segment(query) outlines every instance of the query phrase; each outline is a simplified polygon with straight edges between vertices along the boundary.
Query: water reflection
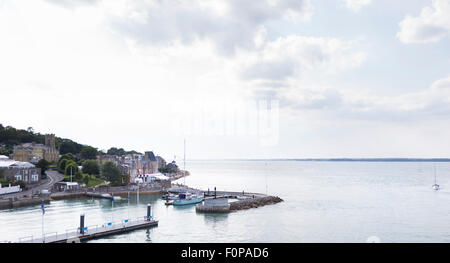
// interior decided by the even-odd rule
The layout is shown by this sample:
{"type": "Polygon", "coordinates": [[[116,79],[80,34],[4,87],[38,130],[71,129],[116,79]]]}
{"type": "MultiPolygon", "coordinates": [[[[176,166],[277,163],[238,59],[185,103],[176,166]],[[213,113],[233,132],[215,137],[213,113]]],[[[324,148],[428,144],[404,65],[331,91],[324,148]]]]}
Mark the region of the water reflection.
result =
{"type": "Polygon", "coordinates": [[[147,229],[146,232],[146,240],[144,241],[148,242],[152,242],[150,234],[151,234],[151,229],[147,229]]]}
{"type": "Polygon", "coordinates": [[[227,221],[229,214],[227,213],[204,213],[203,215],[204,217],[204,221],[206,225],[211,225],[214,227],[217,223],[221,223],[227,221]]]}
{"type": "Polygon", "coordinates": [[[172,207],[176,210],[183,211],[191,210],[195,209],[195,205],[193,204],[191,205],[186,205],[178,206],[174,206],[172,207]]]}

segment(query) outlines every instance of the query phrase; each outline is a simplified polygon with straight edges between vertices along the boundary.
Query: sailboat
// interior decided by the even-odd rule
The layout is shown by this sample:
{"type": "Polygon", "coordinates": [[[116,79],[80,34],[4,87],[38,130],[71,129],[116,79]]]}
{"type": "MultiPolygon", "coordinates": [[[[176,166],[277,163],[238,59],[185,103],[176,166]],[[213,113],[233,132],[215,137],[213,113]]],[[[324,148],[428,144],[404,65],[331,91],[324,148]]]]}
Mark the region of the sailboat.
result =
{"type": "MultiPolygon", "coordinates": [[[[192,193],[187,192],[185,193],[179,194],[177,198],[173,200],[172,205],[177,206],[196,204],[202,202],[204,199],[204,194],[200,194],[200,193],[196,194],[192,194],[192,193]]],[[[183,185],[186,186],[186,181],[185,183],[186,175],[186,141],[184,138],[184,146],[183,167],[184,182],[183,185]]]]}
{"type": "Polygon", "coordinates": [[[440,186],[437,184],[436,179],[436,168],[434,165],[434,176],[435,182],[433,186],[432,185],[433,190],[437,190],[436,191],[440,190],[440,186]]]}

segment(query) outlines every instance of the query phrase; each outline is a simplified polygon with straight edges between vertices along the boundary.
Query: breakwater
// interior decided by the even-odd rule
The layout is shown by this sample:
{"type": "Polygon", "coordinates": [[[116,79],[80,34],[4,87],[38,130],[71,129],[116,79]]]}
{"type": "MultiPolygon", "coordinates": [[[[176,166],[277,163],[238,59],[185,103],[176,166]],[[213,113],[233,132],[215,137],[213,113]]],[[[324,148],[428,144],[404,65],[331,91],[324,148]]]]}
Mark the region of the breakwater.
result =
{"type": "Polygon", "coordinates": [[[279,203],[284,201],[281,198],[273,196],[265,196],[263,197],[258,197],[241,200],[233,202],[230,203],[230,211],[242,210],[246,209],[255,208],[267,205],[279,203]]]}
{"type": "Polygon", "coordinates": [[[168,188],[168,192],[174,193],[189,192],[199,192],[205,194],[205,199],[203,203],[196,205],[196,212],[205,213],[226,213],[231,211],[235,211],[242,210],[264,206],[279,203],[284,200],[277,196],[270,196],[265,194],[259,193],[238,192],[226,191],[219,191],[203,190],[185,187],[174,187],[169,189],[168,188]],[[235,199],[239,199],[239,200],[228,203],[228,198],[235,199]]]}

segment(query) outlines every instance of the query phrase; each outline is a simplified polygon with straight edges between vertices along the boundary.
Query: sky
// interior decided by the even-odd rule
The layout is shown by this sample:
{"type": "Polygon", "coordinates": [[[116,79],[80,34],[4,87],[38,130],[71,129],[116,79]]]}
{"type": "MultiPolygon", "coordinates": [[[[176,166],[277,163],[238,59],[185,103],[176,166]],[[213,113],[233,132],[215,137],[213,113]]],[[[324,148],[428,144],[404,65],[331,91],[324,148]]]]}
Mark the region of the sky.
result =
{"type": "Polygon", "coordinates": [[[51,133],[102,149],[113,147],[143,151],[151,150],[169,160],[183,158],[183,139],[186,139],[186,159],[268,158],[375,158],[394,157],[415,158],[450,157],[450,0],[228,0],[165,0],[33,0],[0,0],[0,123],[23,129],[30,127],[41,133],[51,133]]]}

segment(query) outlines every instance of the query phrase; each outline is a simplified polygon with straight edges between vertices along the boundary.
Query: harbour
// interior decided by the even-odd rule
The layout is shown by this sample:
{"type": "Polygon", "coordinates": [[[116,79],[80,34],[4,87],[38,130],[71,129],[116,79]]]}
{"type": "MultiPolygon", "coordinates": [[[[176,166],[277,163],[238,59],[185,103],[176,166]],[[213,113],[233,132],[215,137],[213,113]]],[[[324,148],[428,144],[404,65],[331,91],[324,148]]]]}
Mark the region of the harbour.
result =
{"type": "MultiPolygon", "coordinates": [[[[161,194],[145,194],[131,195],[129,200],[116,202],[101,198],[83,197],[55,200],[46,205],[44,233],[65,233],[66,229],[79,227],[79,215],[85,214],[90,226],[101,225],[107,222],[120,222],[124,219],[142,217],[147,204],[151,204],[154,217],[159,221],[158,226],[89,240],[83,242],[131,243],[218,242],[365,242],[369,237],[376,236],[383,242],[421,241],[447,242],[449,233],[446,223],[450,219],[445,211],[437,208],[450,202],[449,190],[444,186],[449,185],[450,163],[437,164],[441,191],[434,191],[431,187],[434,181],[433,163],[396,162],[390,163],[356,162],[270,162],[268,166],[258,161],[190,161],[186,166],[193,176],[186,177],[186,184],[195,189],[221,189],[216,194],[233,193],[266,193],[266,173],[268,195],[279,196],[285,201],[276,204],[224,213],[198,213],[195,205],[183,206],[166,206],[161,194]],[[410,228],[416,229],[417,234],[411,235],[410,228]]],[[[19,242],[18,238],[32,235],[36,237],[41,236],[41,208],[37,205],[0,210],[0,241],[19,242]]]]}
{"type": "Polygon", "coordinates": [[[66,230],[65,233],[59,233],[57,232],[44,234],[43,236],[35,238],[34,236],[31,236],[19,238],[19,243],[78,243],[85,241],[112,235],[117,235],[140,229],[155,227],[158,225],[158,221],[153,219],[151,215],[151,206],[147,204],[147,215],[139,218],[131,219],[124,219],[119,222],[107,222],[101,225],[85,226],[85,214],[80,215],[80,225],[78,228],[71,230],[66,230]]]}

